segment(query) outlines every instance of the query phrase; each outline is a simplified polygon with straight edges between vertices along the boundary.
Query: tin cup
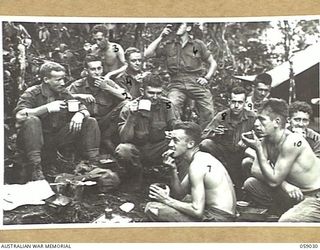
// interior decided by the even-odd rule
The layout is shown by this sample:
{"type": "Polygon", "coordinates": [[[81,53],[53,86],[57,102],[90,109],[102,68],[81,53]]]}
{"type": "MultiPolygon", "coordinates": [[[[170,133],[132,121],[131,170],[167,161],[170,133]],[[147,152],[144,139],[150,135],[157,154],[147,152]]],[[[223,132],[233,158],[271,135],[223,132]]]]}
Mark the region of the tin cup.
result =
{"type": "Polygon", "coordinates": [[[139,99],[138,110],[150,111],[151,109],[151,101],[147,99],[141,99],[140,101],[139,99]]]}
{"type": "Polygon", "coordinates": [[[68,100],[67,103],[68,111],[71,112],[78,112],[80,108],[80,101],[76,100],[68,100]]]}
{"type": "Polygon", "coordinates": [[[109,208],[107,208],[104,210],[105,216],[105,218],[108,219],[112,219],[112,215],[113,209],[109,208]]]}

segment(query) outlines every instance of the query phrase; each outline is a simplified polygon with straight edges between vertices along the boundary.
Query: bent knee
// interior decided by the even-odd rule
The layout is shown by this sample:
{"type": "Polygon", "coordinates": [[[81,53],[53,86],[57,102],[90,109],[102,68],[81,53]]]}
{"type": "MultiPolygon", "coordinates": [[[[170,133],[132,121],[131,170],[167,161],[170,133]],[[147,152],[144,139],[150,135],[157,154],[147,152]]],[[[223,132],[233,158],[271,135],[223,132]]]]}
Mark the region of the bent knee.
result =
{"type": "Polygon", "coordinates": [[[33,127],[36,127],[41,126],[42,123],[39,117],[35,116],[30,116],[26,118],[22,124],[23,127],[28,127],[26,126],[31,127],[29,126],[33,127]]]}
{"type": "Polygon", "coordinates": [[[92,125],[94,126],[98,126],[98,123],[96,119],[92,117],[85,117],[83,121],[84,123],[84,125],[88,125],[88,126],[92,125]]]}
{"type": "Polygon", "coordinates": [[[210,153],[211,152],[213,147],[214,147],[214,142],[210,139],[205,139],[200,143],[199,147],[201,151],[208,152],[210,153]]]}
{"type": "Polygon", "coordinates": [[[243,159],[241,163],[242,167],[249,170],[251,169],[253,163],[253,159],[248,157],[247,157],[243,159]]]}
{"type": "Polygon", "coordinates": [[[282,215],[281,216],[278,221],[279,222],[283,222],[281,223],[288,222],[303,222],[299,220],[292,216],[291,216],[289,212],[287,212],[282,215]]]}
{"type": "Polygon", "coordinates": [[[137,155],[137,157],[140,153],[136,146],[130,143],[122,143],[118,145],[115,150],[115,157],[118,159],[128,158],[128,156],[135,155],[137,155]]]}
{"type": "Polygon", "coordinates": [[[259,183],[259,179],[258,181],[257,179],[253,177],[250,177],[246,180],[245,181],[243,185],[245,191],[248,191],[253,190],[251,189],[259,183]]]}

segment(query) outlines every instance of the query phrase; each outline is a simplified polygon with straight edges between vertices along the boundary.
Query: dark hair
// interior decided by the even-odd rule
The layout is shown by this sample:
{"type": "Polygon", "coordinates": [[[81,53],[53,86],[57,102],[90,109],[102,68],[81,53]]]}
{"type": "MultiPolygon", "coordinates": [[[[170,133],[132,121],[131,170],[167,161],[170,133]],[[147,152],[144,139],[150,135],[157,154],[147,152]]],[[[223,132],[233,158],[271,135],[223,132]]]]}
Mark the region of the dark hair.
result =
{"type": "Polygon", "coordinates": [[[65,72],[66,71],[64,67],[61,65],[55,62],[47,62],[43,64],[42,64],[39,71],[42,78],[47,77],[51,77],[51,72],[54,71],[61,71],[65,72]]]}
{"type": "Polygon", "coordinates": [[[151,87],[160,88],[158,87],[163,87],[163,84],[161,78],[158,74],[149,74],[145,76],[142,81],[143,85],[143,88],[146,89],[146,87],[150,86],[151,87]]]}
{"type": "Polygon", "coordinates": [[[134,53],[141,53],[139,49],[134,47],[130,47],[126,49],[124,54],[125,56],[126,61],[128,61],[131,54],[134,53]]]}
{"type": "Polygon", "coordinates": [[[308,103],[301,101],[297,101],[292,103],[291,104],[289,107],[289,117],[290,117],[295,113],[299,111],[306,113],[308,113],[311,118],[313,111],[312,112],[312,108],[308,103]]]}
{"type": "Polygon", "coordinates": [[[264,83],[266,85],[271,86],[272,80],[271,74],[270,76],[268,73],[263,73],[258,75],[257,75],[254,81],[255,85],[257,85],[257,83],[264,83]]]}
{"type": "Polygon", "coordinates": [[[271,98],[263,102],[261,108],[259,109],[259,113],[260,113],[264,110],[268,111],[270,113],[270,117],[273,119],[274,119],[279,116],[281,119],[281,125],[283,129],[285,127],[287,116],[288,118],[289,109],[288,105],[285,100],[276,98],[271,98]]]}
{"type": "Polygon", "coordinates": [[[108,33],[108,29],[105,25],[101,24],[97,24],[99,25],[96,25],[92,28],[91,33],[91,34],[95,34],[99,32],[101,32],[106,36],[108,33]]]}
{"type": "Polygon", "coordinates": [[[243,87],[239,86],[235,86],[237,87],[233,87],[230,92],[230,96],[231,98],[231,93],[236,94],[245,94],[246,97],[247,95],[246,91],[243,87]]]}
{"type": "Polygon", "coordinates": [[[102,64],[102,61],[100,57],[93,55],[90,54],[86,56],[84,60],[84,67],[86,68],[88,67],[88,63],[96,61],[100,61],[102,64]]]}
{"type": "Polygon", "coordinates": [[[175,126],[173,128],[174,130],[181,129],[185,131],[185,134],[193,140],[194,140],[196,145],[197,145],[200,143],[201,139],[201,129],[200,125],[197,124],[193,122],[186,121],[182,121],[175,124],[175,126]]]}

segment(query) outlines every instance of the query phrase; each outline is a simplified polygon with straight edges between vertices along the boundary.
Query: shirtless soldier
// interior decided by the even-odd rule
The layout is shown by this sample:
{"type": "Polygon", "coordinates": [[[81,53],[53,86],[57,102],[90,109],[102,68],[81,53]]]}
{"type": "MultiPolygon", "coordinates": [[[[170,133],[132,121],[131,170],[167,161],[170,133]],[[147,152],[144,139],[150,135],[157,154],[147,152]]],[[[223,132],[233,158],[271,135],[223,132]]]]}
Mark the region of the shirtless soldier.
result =
{"type": "Polygon", "coordinates": [[[281,192],[288,195],[282,199],[280,203],[284,203],[286,197],[290,197],[296,204],[280,216],[279,222],[320,222],[320,159],[316,157],[310,146],[303,136],[297,133],[292,133],[285,129],[285,125],[288,114],[288,105],[284,100],[272,98],[264,102],[258,114],[258,118],[255,123],[255,132],[252,132],[253,139],[248,138],[246,135],[242,135],[242,139],[247,145],[255,150],[256,156],[251,171],[253,177],[248,178],[243,186],[247,192],[256,203],[269,207],[273,204],[281,192]]]}
{"type": "Polygon", "coordinates": [[[95,25],[92,29],[91,34],[92,32],[92,40],[96,43],[93,47],[92,54],[100,58],[103,64],[105,77],[108,79],[112,79],[113,78],[120,73],[126,70],[127,66],[124,55],[124,51],[121,45],[109,41],[107,37],[108,33],[107,27],[103,25],[95,25]]]}
{"type": "Polygon", "coordinates": [[[151,185],[150,190],[149,197],[158,202],[149,202],[146,207],[145,212],[150,219],[154,221],[186,222],[199,221],[225,222],[234,221],[236,203],[235,192],[230,178],[225,168],[218,160],[208,153],[199,151],[198,145],[200,141],[201,133],[200,125],[190,122],[181,122],[176,125],[170,135],[169,150],[163,154],[164,158],[163,164],[170,168],[171,178],[171,193],[172,197],[167,194],[166,190],[156,185],[151,185]],[[179,158],[183,158],[189,165],[188,173],[180,183],[177,166],[175,161],[179,158]],[[191,202],[186,202],[185,196],[191,192],[191,202]]]}

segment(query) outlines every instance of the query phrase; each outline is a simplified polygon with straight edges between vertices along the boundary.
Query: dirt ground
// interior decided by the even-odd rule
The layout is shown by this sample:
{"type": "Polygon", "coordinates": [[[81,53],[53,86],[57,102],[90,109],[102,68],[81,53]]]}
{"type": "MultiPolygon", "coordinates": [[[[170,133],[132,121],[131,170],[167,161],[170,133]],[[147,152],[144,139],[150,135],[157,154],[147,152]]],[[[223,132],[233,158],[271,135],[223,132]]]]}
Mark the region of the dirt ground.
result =
{"type": "MultiPolygon", "coordinates": [[[[58,193],[55,186],[52,186],[52,190],[57,194],[47,199],[45,205],[23,205],[11,211],[4,211],[3,221],[4,225],[41,224],[85,223],[92,223],[104,214],[106,208],[112,209],[113,215],[120,216],[127,222],[141,222],[146,221],[144,214],[144,210],[146,203],[151,200],[148,197],[148,188],[152,182],[166,182],[166,178],[164,178],[163,173],[159,170],[160,166],[155,166],[144,172],[143,181],[141,187],[137,190],[132,187],[132,182],[122,179],[121,185],[112,190],[102,191],[97,185],[89,186],[85,186],[80,195],[73,192],[66,192],[58,193]],[[134,208],[129,212],[122,211],[119,207],[125,203],[134,203],[134,208]],[[52,206],[52,201],[58,199],[68,199],[68,205],[52,206]]],[[[52,178],[50,182],[55,182],[52,178]]]]}

